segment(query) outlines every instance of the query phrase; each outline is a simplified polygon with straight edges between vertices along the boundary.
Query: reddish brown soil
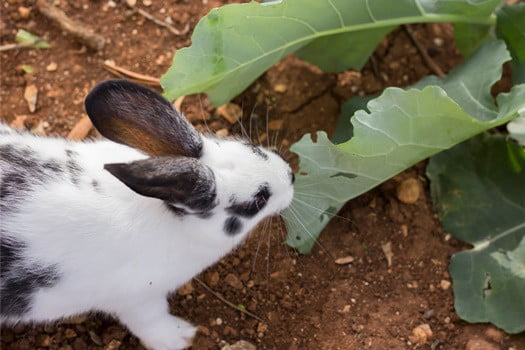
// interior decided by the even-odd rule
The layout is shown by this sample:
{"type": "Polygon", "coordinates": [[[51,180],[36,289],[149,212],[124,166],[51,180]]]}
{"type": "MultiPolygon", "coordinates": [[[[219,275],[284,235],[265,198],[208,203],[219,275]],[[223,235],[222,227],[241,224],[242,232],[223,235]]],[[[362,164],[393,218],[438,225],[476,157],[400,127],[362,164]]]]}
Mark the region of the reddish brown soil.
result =
{"type": "MultiPolygon", "coordinates": [[[[301,256],[285,245],[283,226],[277,219],[254,234],[247,243],[209,269],[200,277],[233,304],[241,304],[265,321],[261,323],[228,307],[195,281],[191,294],[171,296],[172,312],[202,326],[193,349],[215,349],[243,338],[255,344],[260,349],[462,349],[470,339],[485,339],[496,349],[525,349],[525,336],[507,336],[488,325],[470,325],[460,320],[454,312],[452,289],[442,290],[441,280],[450,280],[447,270],[450,255],[462,248],[460,243],[447,237],[440,226],[429,200],[428,183],[424,175],[425,164],[421,163],[366,194],[350,202],[328,226],[310,256],[301,256]],[[396,197],[396,185],[408,176],[418,179],[425,190],[415,204],[402,204],[396,197]],[[429,324],[435,336],[425,345],[414,345],[408,339],[413,329],[423,323],[429,324]],[[380,245],[392,243],[393,262],[390,268],[380,245]],[[335,265],[334,259],[350,255],[356,259],[351,265],[335,265]],[[231,273],[242,282],[236,288],[226,281],[232,280],[231,273]],[[213,273],[218,273],[219,279],[214,281],[213,273]]],[[[168,69],[174,50],[190,44],[191,33],[178,37],[150,22],[130,13],[122,1],[110,8],[107,1],[55,1],[70,17],[84,21],[107,39],[107,49],[99,53],[84,50],[82,46],[39,14],[32,1],[8,0],[2,3],[0,37],[3,44],[13,42],[17,29],[23,28],[44,37],[53,47],[48,50],[20,50],[1,53],[1,119],[10,124],[19,115],[28,115],[24,126],[30,130],[38,126],[47,134],[65,136],[84,114],[82,102],[87,92],[98,82],[112,77],[100,64],[106,59],[134,71],[158,77],[168,69]],[[27,83],[35,83],[40,91],[36,113],[30,113],[22,96],[27,83]],[[32,8],[29,18],[23,19],[18,11],[19,5],[32,8]],[[35,73],[27,76],[19,67],[22,63],[35,67],[35,73]],[[46,71],[46,65],[56,62],[59,68],[53,72],[46,71]]],[[[377,93],[387,86],[407,86],[430,72],[403,30],[396,30],[383,41],[361,73],[326,74],[290,56],[270,70],[234,101],[243,107],[245,128],[249,129],[248,119],[252,115],[253,138],[267,142],[266,115],[272,120],[283,119],[284,125],[277,138],[285,148],[305,133],[322,129],[332,132],[342,101],[356,94],[365,95],[377,93]],[[286,91],[274,88],[279,84],[286,85],[286,91]]],[[[91,316],[86,319],[34,327],[20,325],[2,329],[1,349],[142,349],[140,343],[115,321],[103,316],[91,316]]],[[[443,25],[414,26],[417,37],[445,73],[461,61],[453,43],[450,26],[443,25]]],[[[148,8],[139,0],[139,6],[159,17],[171,16],[175,27],[182,29],[187,22],[192,30],[199,18],[214,7],[230,1],[209,0],[205,1],[156,1],[148,8]]],[[[182,109],[198,128],[204,130],[203,117],[212,130],[228,129],[231,135],[240,133],[240,127],[222,119],[204,96],[189,96],[184,102],[182,109]]],[[[274,140],[275,132],[270,132],[270,140],[274,140]]]]}

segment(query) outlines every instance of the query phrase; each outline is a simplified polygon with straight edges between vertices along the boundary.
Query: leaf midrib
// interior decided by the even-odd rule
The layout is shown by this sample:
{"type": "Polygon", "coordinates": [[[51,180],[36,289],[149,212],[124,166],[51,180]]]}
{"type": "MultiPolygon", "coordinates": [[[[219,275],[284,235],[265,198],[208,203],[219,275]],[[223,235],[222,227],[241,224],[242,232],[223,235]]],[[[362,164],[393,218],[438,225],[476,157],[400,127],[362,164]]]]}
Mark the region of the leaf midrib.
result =
{"type": "Polygon", "coordinates": [[[331,35],[354,32],[364,30],[375,29],[381,27],[395,26],[403,24],[416,23],[445,22],[459,22],[463,23],[491,25],[496,22],[496,16],[493,14],[485,19],[481,20],[470,18],[458,15],[446,15],[427,14],[419,16],[401,17],[387,20],[383,20],[362,24],[338,28],[314,33],[289,42],[283,45],[270,50],[263,54],[241,64],[231,70],[222,73],[209,80],[206,84],[202,85],[202,83],[194,84],[182,89],[177,93],[169,95],[180,95],[192,90],[196,87],[203,86],[200,90],[205,90],[217,82],[222,80],[225,75],[233,74],[238,70],[246,66],[261,60],[266,57],[279,51],[283,51],[290,47],[303,42],[331,35]]]}

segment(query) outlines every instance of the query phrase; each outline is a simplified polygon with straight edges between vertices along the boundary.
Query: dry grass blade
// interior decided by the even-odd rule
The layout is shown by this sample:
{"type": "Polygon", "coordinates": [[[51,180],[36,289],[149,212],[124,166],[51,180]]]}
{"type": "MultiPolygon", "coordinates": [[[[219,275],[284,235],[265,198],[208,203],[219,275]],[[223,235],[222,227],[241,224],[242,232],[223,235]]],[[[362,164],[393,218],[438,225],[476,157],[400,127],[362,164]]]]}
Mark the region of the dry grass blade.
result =
{"type": "Polygon", "coordinates": [[[124,68],[116,65],[109,61],[105,61],[103,64],[103,68],[107,70],[111,73],[119,77],[128,79],[128,80],[144,85],[160,87],[160,79],[146,75],[134,72],[124,68]]]}
{"type": "Polygon", "coordinates": [[[197,277],[192,278],[196,281],[207,290],[224,303],[232,308],[253,318],[261,322],[266,322],[256,315],[244,309],[237,306],[231,302],[227,300],[218,293],[216,292],[210,287],[197,277]]]}
{"type": "Polygon", "coordinates": [[[37,0],[37,6],[40,13],[57,24],[61,29],[74,36],[85,45],[95,50],[99,51],[103,49],[105,45],[105,38],[98,34],[84,24],[71,19],[60,9],[44,0],[37,0]]]}
{"type": "Polygon", "coordinates": [[[73,128],[69,133],[67,136],[68,141],[69,140],[76,141],[80,141],[87,137],[93,126],[92,122],[91,121],[88,116],[84,116],[77,122],[73,128]]]}
{"type": "Polygon", "coordinates": [[[417,39],[414,34],[410,25],[406,24],[407,25],[403,25],[403,28],[406,32],[415,46],[418,50],[423,59],[427,65],[435,74],[441,78],[444,78],[446,75],[436,63],[428,54],[426,50],[423,46],[417,39]]]}
{"type": "Polygon", "coordinates": [[[23,43],[14,43],[2,45],[0,47],[0,52],[4,52],[5,51],[18,49],[23,48],[27,48],[32,47],[32,46],[37,44],[43,40],[40,39],[29,42],[23,43]]]}

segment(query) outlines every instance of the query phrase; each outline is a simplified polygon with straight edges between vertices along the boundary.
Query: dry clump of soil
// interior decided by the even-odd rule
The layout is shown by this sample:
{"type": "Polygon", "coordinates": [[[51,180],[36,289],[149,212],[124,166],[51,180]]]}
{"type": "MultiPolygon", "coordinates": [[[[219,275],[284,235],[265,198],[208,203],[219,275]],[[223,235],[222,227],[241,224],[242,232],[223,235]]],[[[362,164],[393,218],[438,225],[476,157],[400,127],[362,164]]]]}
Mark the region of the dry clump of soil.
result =
{"type": "MultiPolygon", "coordinates": [[[[264,225],[241,247],[201,274],[200,278],[218,294],[262,318],[261,322],[227,306],[197,282],[170,297],[172,312],[201,326],[193,349],[217,349],[242,339],[256,345],[258,349],[459,349],[525,349],[525,336],[509,336],[489,325],[470,325],[460,320],[454,312],[452,289],[447,271],[450,255],[464,247],[441,228],[429,200],[427,180],[424,176],[425,163],[421,163],[350,202],[328,226],[310,256],[300,256],[284,244],[284,226],[276,219],[264,225]]],[[[73,38],[63,33],[37,11],[32,1],[8,0],[2,4],[1,43],[13,42],[17,29],[23,28],[45,38],[53,47],[48,50],[23,50],[0,53],[2,62],[0,99],[2,120],[45,134],[66,136],[84,114],[82,103],[87,92],[98,82],[113,77],[100,66],[106,58],[130,70],[158,77],[169,68],[174,50],[189,45],[191,32],[200,17],[212,8],[230,1],[137,1],[137,6],[162,19],[170,18],[173,26],[181,30],[188,23],[191,31],[180,37],[131,12],[122,1],[54,1],[71,18],[85,22],[106,39],[106,49],[97,53],[84,48],[73,38]],[[32,113],[23,99],[24,89],[31,83],[38,89],[36,111],[32,113]],[[29,75],[19,69],[22,64],[30,64],[36,71],[29,75]]],[[[252,130],[252,138],[266,144],[276,141],[285,149],[305,133],[322,129],[332,133],[342,103],[351,96],[376,94],[388,86],[408,86],[431,72],[404,30],[396,30],[383,40],[362,72],[325,73],[293,57],[288,57],[267,72],[233,102],[241,108],[245,130],[252,130]],[[271,127],[266,132],[266,115],[271,127]]],[[[140,342],[114,320],[100,314],[50,325],[2,327],[1,349],[142,349],[140,342]]],[[[242,133],[239,124],[234,122],[238,107],[225,112],[212,107],[204,95],[187,96],[182,105],[184,114],[202,131],[211,130],[226,135],[242,133]]],[[[446,24],[414,25],[415,36],[442,70],[446,72],[462,61],[453,43],[451,27],[446,24]]],[[[296,158],[285,151],[295,167],[296,158]]]]}

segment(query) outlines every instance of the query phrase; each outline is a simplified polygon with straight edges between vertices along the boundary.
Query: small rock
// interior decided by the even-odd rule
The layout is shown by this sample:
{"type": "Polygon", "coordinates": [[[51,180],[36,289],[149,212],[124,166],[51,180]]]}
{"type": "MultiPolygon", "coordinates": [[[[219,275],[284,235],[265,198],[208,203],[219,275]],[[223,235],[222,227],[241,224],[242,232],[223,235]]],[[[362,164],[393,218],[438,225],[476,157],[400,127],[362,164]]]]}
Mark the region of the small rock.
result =
{"type": "Polygon", "coordinates": [[[504,340],[505,336],[504,332],[500,331],[500,330],[493,327],[489,327],[485,332],[485,335],[488,339],[493,341],[497,343],[501,342],[504,340]]]}
{"type": "Polygon", "coordinates": [[[268,325],[262,322],[259,322],[258,326],[257,327],[257,332],[262,333],[263,333],[268,329],[268,325]]]}
{"type": "Polygon", "coordinates": [[[104,347],[104,350],[115,350],[119,349],[122,343],[119,340],[113,339],[104,347]]]}
{"type": "Polygon", "coordinates": [[[143,5],[147,7],[151,6],[152,4],[152,0],[143,0],[143,5]]]}
{"type": "Polygon", "coordinates": [[[214,271],[207,274],[206,275],[205,279],[208,285],[212,287],[217,285],[220,279],[220,276],[218,272],[214,271]]]}
{"type": "Polygon", "coordinates": [[[429,319],[434,316],[435,312],[434,309],[430,309],[426,311],[425,311],[423,315],[423,316],[425,319],[429,319]]]}
{"type": "Polygon", "coordinates": [[[228,135],[229,133],[230,132],[226,129],[224,128],[216,131],[216,136],[220,137],[224,137],[228,135]]]}
{"type": "Polygon", "coordinates": [[[26,86],[24,93],[24,98],[26,101],[28,105],[29,110],[31,113],[35,112],[36,108],[37,99],[38,93],[38,89],[35,84],[30,84],[26,86]]]}
{"type": "Polygon", "coordinates": [[[287,90],[287,85],[280,83],[281,84],[276,84],[274,87],[274,91],[280,93],[285,93],[287,90]]]}
{"type": "Polygon", "coordinates": [[[451,282],[447,280],[441,280],[440,285],[440,287],[444,290],[448,290],[450,288],[451,284],[451,282]]]}
{"type": "Polygon", "coordinates": [[[109,0],[111,1],[108,1],[107,6],[110,8],[115,8],[117,6],[115,2],[113,0],[109,0]]]}
{"type": "Polygon", "coordinates": [[[23,130],[26,128],[25,123],[28,117],[27,115],[19,115],[10,123],[10,127],[17,130],[23,130]]]}
{"type": "Polygon", "coordinates": [[[48,335],[41,335],[39,339],[39,346],[44,347],[50,347],[51,345],[51,337],[48,335]]]}
{"type": "Polygon", "coordinates": [[[438,37],[434,38],[434,40],[433,40],[435,45],[439,47],[443,46],[444,42],[445,41],[441,38],[438,37]]]}
{"type": "Polygon", "coordinates": [[[470,339],[467,343],[465,349],[466,350],[498,350],[501,349],[497,346],[484,340],[480,339],[470,339]]]}
{"type": "Polygon", "coordinates": [[[236,104],[232,103],[228,103],[218,108],[217,109],[217,113],[229,122],[230,124],[234,124],[241,118],[242,114],[242,110],[240,106],[236,104]]]}
{"type": "Polygon", "coordinates": [[[69,328],[68,327],[65,331],[65,337],[71,339],[71,338],[75,338],[77,335],[77,334],[73,329],[69,328]]]}
{"type": "Polygon", "coordinates": [[[397,187],[397,197],[400,201],[404,203],[411,204],[416,203],[420,195],[420,185],[419,181],[415,178],[410,178],[401,182],[397,187]]]}
{"type": "Polygon", "coordinates": [[[222,325],[223,322],[221,318],[217,318],[215,321],[215,324],[219,326],[222,325]]]}
{"type": "Polygon", "coordinates": [[[421,324],[413,329],[412,333],[413,334],[409,336],[409,339],[412,343],[421,345],[425,344],[433,337],[433,333],[429,325],[427,324],[421,324]]]}
{"type": "Polygon", "coordinates": [[[95,332],[91,330],[89,333],[90,338],[95,344],[99,346],[103,346],[104,344],[102,340],[95,332]]]}
{"type": "Polygon", "coordinates": [[[189,281],[178,289],[178,294],[182,296],[188,295],[192,293],[194,290],[194,288],[191,282],[192,281],[189,281]]]}
{"type": "Polygon", "coordinates": [[[136,0],[126,0],[126,4],[130,7],[134,7],[136,4],[136,0]]]}
{"type": "Polygon", "coordinates": [[[221,350],[255,350],[257,349],[255,345],[244,340],[241,340],[233,344],[222,347],[221,350]]]}
{"type": "MultiPolygon", "coordinates": [[[[87,315],[79,315],[71,317],[70,317],[61,322],[67,324],[74,324],[76,325],[84,323],[87,319],[87,315]]],[[[43,127],[45,126],[44,124],[43,127]]]]}
{"type": "Polygon", "coordinates": [[[52,72],[56,71],[58,66],[57,63],[53,62],[50,63],[50,64],[46,66],[46,70],[50,72],[52,72]]]}
{"type": "Polygon", "coordinates": [[[392,260],[394,255],[392,251],[392,246],[391,242],[389,242],[382,244],[381,247],[387,261],[389,267],[393,266],[392,265],[392,260]]]}
{"type": "Polygon", "coordinates": [[[342,257],[335,260],[335,263],[339,265],[345,265],[350,263],[354,261],[355,260],[354,257],[350,256],[345,256],[347,257],[342,257]]]}
{"type": "Polygon", "coordinates": [[[225,326],[227,327],[224,327],[223,334],[225,336],[229,336],[236,337],[238,335],[238,331],[233,328],[229,326],[225,326]]]}
{"type": "Polygon", "coordinates": [[[22,19],[26,19],[30,17],[31,9],[31,8],[20,6],[18,9],[19,14],[22,19]]]}
{"type": "Polygon", "coordinates": [[[198,328],[198,332],[203,335],[207,337],[210,335],[210,331],[207,327],[199,325],[198,328]]]}
{"type": "Polygon", "coordinates": [[[338,312],[343,313],[348,313],[350,311],[351,307],[351,306],[347,304],[347,305],[344,306],[343,309],[342,309],[338,312]]]}
{"type": "Polygon", "coordinates": [[[242,283],[237,276],[231,273],[225,277],[225,282],[231,286],[236,289],[241,289],[243,288],[243,284],[242,283]]]}

